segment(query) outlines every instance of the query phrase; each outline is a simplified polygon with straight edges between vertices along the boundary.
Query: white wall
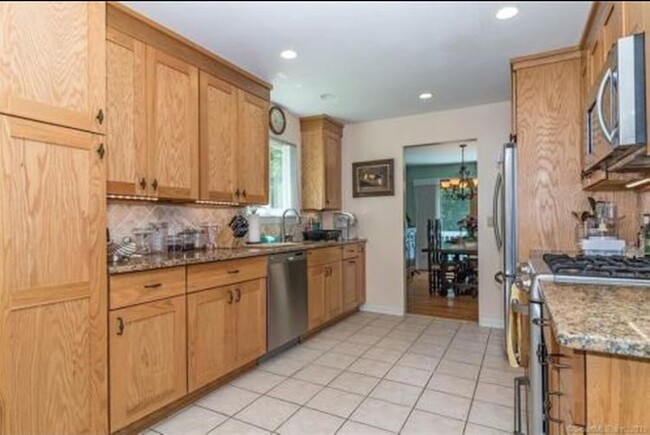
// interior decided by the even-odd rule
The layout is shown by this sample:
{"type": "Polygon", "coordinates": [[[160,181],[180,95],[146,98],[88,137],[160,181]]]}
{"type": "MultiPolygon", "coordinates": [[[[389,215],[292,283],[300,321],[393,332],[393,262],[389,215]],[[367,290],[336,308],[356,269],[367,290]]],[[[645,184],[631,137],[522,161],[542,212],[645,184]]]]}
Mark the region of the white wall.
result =
{"type": "Polygon", "coordinates": [[[492,198],[497,169],[496,160],[503,143],[507,141],[511,130],[510,102],[504,102],[468,108],[345,125],[343,136],[343,208],[357,215],[360,220],[359,235],[368,239],[367,258],[367,303],[365,309],[397,314],[405,313],[405,299],[403,229],[404,199],[405,193],[403,151],[403,146],[476,138],[478,150],[479,205],[479,308],[480,324],[487,326],[502,326],[502,296],[500,287],[494,283],[493,276],[500,267],[499,254],[494,240],[493,229],[487,225],[488,219],[492,214],[492,198]],[[351,162],[395,158],[395,195],[391,197],[361,198],[352,198],[351,162]]]}

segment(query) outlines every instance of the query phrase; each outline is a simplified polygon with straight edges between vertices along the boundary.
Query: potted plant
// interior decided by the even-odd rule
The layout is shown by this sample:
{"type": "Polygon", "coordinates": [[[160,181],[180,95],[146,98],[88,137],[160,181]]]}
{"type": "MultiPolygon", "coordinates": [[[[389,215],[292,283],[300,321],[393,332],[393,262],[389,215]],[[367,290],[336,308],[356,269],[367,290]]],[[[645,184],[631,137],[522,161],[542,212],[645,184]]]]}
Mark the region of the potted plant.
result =
{"type": "Polygon", "coordinates": [[[477,243],[477,238],[478,222],[476,217],[469,215],[462,219],[457,222],[460,231],[464,231],[466,235],[463,239],[465,243],[477,243]]]}

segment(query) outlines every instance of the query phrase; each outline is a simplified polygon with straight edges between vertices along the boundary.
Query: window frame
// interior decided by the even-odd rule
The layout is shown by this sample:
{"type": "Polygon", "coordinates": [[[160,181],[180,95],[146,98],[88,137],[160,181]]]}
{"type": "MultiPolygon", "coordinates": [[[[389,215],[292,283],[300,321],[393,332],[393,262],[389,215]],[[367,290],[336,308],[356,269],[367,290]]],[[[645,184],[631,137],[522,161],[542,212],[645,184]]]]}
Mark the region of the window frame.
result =
{"type": "MultiPolygon", "coordinates": [[[[289,195],[293,196],[292,200],[293,204],[289,205],[287,208],[295,208],[299,210],[301,197],[300,190],[301,167],[300,162],[300,150],[298,145],[283,139],[271,136],[269,139],[269,203],[258,208],[258,215],[265,217],[281,217],[286,208],[272,208],[272,190],[271,156],[274,145],[285,147],[292,147],[295,160],[295,180],[287,186],[282,186],[288,190],[295,188],[295,192],[288,192],[289,195]]],[[[283,153],[283,168],[288,167],[289,174],[291,174],[291,155],[288,153],[283,153]]]]}

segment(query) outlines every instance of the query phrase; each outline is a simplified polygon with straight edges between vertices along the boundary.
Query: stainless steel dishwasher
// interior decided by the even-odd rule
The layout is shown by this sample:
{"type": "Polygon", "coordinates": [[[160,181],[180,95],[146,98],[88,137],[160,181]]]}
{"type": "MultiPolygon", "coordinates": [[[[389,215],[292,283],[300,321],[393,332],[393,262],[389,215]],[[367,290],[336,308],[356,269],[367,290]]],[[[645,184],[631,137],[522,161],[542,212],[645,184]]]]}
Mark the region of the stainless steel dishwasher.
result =
{"type": "Polygon", "coordinates": [[[307,331],[308,326],[307,279],[307,257],[304,251],[290,253],[270,255],[269,260],[267,306],[267,350],[270,352],[296,340],[307,331]]]}

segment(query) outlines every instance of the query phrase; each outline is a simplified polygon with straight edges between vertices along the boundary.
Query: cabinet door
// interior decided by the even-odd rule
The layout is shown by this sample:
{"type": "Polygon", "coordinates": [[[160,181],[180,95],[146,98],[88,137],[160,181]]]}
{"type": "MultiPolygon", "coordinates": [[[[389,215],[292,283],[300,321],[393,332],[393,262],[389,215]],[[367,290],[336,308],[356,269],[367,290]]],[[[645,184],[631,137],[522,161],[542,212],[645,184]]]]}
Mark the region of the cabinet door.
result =
{"type": "Polygon", "coordinates": [[[152,192],[159,197],[174,199],[198,199],[198,143],[199,135],[198,104],[198,72],[197,68],[151,47],[146,47],[147,63],[146,67],[147,95],[147,130],[149,165],[152,192]]]}
{"type": "Polygon", "coordinates": [[[325,133],[325,146],[326,184],[325,209],[336,210],[341,209],[341,148],[341,137],[329,131],[325,133]]]}
{"type": "Polygon", "coordinates": [[[647,2],[639,1],[627,1],[622,4],[624,17],[623,21],[625,26],[623,34],[626,36],[645,31],[645,23],[650,23],[650,6],[647,2]]]}
{"type": "Polygon", "coordinates": [[[326,265],[319,265],[317,266],[308,267],[308,326],[310,330],[319,326],[326,321],[325,295],[326,287],[326,265]]]}
{"type": "Polygon", "coordinates": [[[187,392],[186,377],[186,306],[185,295],[173,298],[134,306],[111,312],[109,321],[110,329],[111,419],[111,430],[116,431],[179,398],[187,392]]]}
{"type": "Polygon", "coordinates": [[[107,433],[106,251],[105,236],[106,220],[104,163],[96,152],[102,137],[85,132],[0,115],[0,255],[2,262],[0,277],[0,409],[0,434],[107,433]]]}
{"type": "Polygon", "coordinates": [[[326,297],[327,319],[331,319],[338,316],[342,313],[343,294],[342,275],[342,267],[341,261],[328,264],[328,272],[326,275],[326,297]]]}
{"type": "Polygon", "coordinates": [[[107,193],[123,195],[145,195],[152,180],[147,180],[146,175],[147,152],[146,148],[145,47],[143,43],[124,34],[109,28],[107,32],[107,82],[106,89],[107,109],[106,118],[107,168],[108,174],[107,193]]]}
{"type": "Polygon", "coordinates": [[[31,119],[93,132],[103,132],[103,123],[106,80],[105,71],[105,2],[0,2],[0,57],[2,64],[0,71],[0,112],[31,119]]]}
{"type": "Polygon", "coordinates": [[[231,285],[188,295],[188,387],[191,392],[225,375],[235,367],[234,316],[234,310],[233,306],[235,295],[231,285]]]}
{"type": "Polygon", "coordinates": [[[202,200],[223,201],[230,202],[236,200],[234,196],[237,172],[236,163],[236,151],[238,135],[237,89],[228,83],[201,71],[200,76],[200,196],[202,200]]]}
{"type": "Polygon", "coordinates": [[[357,305],[361,305],[365,303],[366,299],[366,263],[365,246],[361,244],[358,249],[359,255],[357,265],[358,269],[357,276],[358,281],[356,289],[357,289],[357,305]]]}
{"type": "Polygon", "coordinates": [[[606,57],[612,47],[623,34],[623,23],[622,2],[611,2],[608,10],[606,13],[605,19],[602,31],[603,35],[602,39],[603,43],[604,56],[606,57]]]}
{"type": "Polygon", "coordinates": [[[357,304],[357,286],[359,281],[357,276],[359,269],[358,262],[359,264],[358,258],[350,258],[352,259],[343,260],[342,272],[343,290],[343,311],[345,312],[354,309],[357,304]]]}
{"type": "Polygon", "coordinates": [[[238,189],[240,194],[237,198],[238,202],[248,204],[267,204],[269,179],[268,171],[269,159],[268,114],[268,101],[245,92],[239,89],[239,121],[238,172],[238,189]]]}
{"type": "Polygon", "coordinates": [[[234,286],[236,295],[235,300],[236,345],[237,367],[241,366],[255,360],[266,352],[266,311],[267,307],[266,300],[266,279],[258,279],[238,284],[234,286]]]}

